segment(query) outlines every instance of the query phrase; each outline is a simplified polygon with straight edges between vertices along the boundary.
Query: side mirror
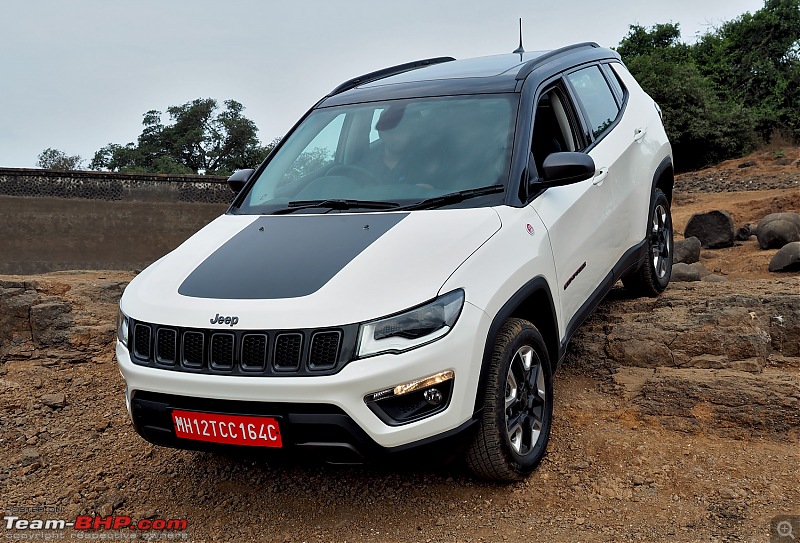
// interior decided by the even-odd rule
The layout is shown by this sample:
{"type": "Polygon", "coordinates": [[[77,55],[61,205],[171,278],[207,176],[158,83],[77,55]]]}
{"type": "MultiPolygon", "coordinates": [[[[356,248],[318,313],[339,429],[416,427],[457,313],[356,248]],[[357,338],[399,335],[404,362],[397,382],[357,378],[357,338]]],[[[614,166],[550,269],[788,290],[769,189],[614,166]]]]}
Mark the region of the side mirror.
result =
{"type": "Polygon", "coordinates": [[[543,179],[541,179],[539,184],[545,187],[552,187],[568,185],[592,178],[595,174],[596,169],[593,159],[588,154],[577,152],[558,152],[550,154],[546,157],[543,163],[543,179]]]}
{"type": "Polygon", "coordinates": [[[227,183],[232,191],[237,195],[242,189],[255,171],[254,169],[242,169],[236,171],[228,178],[227,183]]]}

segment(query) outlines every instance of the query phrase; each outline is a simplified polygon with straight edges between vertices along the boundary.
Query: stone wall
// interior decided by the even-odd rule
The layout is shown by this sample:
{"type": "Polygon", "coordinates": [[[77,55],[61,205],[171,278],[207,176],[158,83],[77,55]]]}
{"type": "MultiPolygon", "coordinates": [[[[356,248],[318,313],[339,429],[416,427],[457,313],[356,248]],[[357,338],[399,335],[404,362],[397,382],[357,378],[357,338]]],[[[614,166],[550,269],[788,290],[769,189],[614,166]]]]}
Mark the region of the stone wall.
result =
{"type": "Polygon", "coordinates": [[[34,274],[63,270],[81,270],[104,269],[133,270],[141,269],[176,247],[191,235],[216,217],[224,213],[233,196],[223,177],[42,170],[2,168],[0,175],[0,274],[34,274]]]}
{"type": "Polygon", "coordinates": [[[226,183],[226,178],[213,176],[149,174],[132,174],[109,172],[81,171],[61,171],[34,169],[0,168],[0,196],[74,198],[109,201],[158,202],[229,203],[233,195],[226,183]]]}

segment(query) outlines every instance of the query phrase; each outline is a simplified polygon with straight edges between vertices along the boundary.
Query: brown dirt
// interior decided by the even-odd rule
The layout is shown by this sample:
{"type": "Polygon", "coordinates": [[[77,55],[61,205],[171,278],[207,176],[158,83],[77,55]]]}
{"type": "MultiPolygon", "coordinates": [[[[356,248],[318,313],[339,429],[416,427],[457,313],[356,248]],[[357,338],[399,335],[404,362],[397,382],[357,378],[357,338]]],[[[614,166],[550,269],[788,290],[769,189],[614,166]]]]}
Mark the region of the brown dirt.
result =
{"type": "MultiPolygon", "coordinates": [[[[629,299],[623,289],[615,289],[575,338],[566,361],[556,377],[555,423],[547,457],[530,478],[517,484],[497,485],[474,480],[457,467],[366,467],[271,463],[153,447],[135,434],[123,405],[124,384],[113,362],[114,320],[118,295],[132,275],[120,272],[62,272],[36,276],[0,276],[0,509],[43,504],[63,508],[57,513],[19,513],[20,518],[74,518],[78,514],[129,515],[138,518],[187,518],[187,541],[461,542],[466,541],[767,541],[773,516],[800,513],[800,273],[774,274],[765,271],[771,251],[760,251],[749,241],[728,249],[702,252],[703,263],[730,279],[724,283],[675,283],[659,299],[629,299]]],[[[726,208],[739,226],[774,211],[799,211],[800,191],[787,174],[758,183],[784,187],[744,192],[676,192],[674,218],[679,231],[693,212],[726,208]]],[[[0,539],[23,533],[0,526],[0,539]]],[[[714,177],[714,171],[691,174],[714,177]]]]}
{"type": "MultiPolygon", "coordinates": [[[[672,212],[675,234],[675,239],[682,239],[682,234],[688,221],[692,214],[717,210],[729,211],[737,228],[749,224],[756,226],[761,218],[771,213],[784,212],[800,212],[800,187],[796,188],[720,193],[675,193],[672,212]]],[[[701,261],[709,271],[726,276],[731,279],[767,279],[775,277],[768,270],[768,263],[778,249],[761,250],[755,237],[748,241],[735,243],[735,247],[713,250],[705,250],[701,252],[701,261]]]]}

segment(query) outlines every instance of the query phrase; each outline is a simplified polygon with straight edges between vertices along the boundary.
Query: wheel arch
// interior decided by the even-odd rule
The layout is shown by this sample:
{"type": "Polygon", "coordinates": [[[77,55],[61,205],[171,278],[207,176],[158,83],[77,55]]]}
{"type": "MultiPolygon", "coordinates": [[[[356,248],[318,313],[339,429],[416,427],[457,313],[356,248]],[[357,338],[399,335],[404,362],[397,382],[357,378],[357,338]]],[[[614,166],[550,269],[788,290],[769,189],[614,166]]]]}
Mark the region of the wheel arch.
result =
{"type": "Polygon", "coordinates": [[[674,170],[671,158],[672,157],[668,156],[664,158],[656,169],[653,177],[651,195],[653,194],[656,188],[662,189],[671,207],[673,194],[674,180],[674,170]]]}
{"type": "Polygon", "coordinates": [[[501,308],[493,318],[486,338],[475,404],[475,413],[483,406],[485,388],[492,356],[496,335],[508,318],[520,318],[531,322],[539,331],[544,339],[554,373],[561,359],[561,344],[559,340],[558,324],[555,307],[548,282],[544,277],[538,276],[527,283],[514,294],[501,308]]]}

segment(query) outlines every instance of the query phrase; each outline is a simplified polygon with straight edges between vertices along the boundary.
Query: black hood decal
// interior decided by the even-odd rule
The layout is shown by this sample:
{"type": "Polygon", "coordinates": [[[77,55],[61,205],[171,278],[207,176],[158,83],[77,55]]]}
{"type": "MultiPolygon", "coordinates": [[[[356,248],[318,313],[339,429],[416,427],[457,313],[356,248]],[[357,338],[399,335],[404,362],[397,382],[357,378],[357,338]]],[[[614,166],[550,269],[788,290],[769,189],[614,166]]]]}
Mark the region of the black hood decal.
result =
{"type": "Polygon", "coordinates": [[[188,276],[178,289],[179,294],[190,297],[221,299],[274,299],[300,297],[314,293],[322,287],[353,259],[408,215],[408,213],[374,214],[287,216],[270,216],[260,217],[217,249],[188,276]]]}

